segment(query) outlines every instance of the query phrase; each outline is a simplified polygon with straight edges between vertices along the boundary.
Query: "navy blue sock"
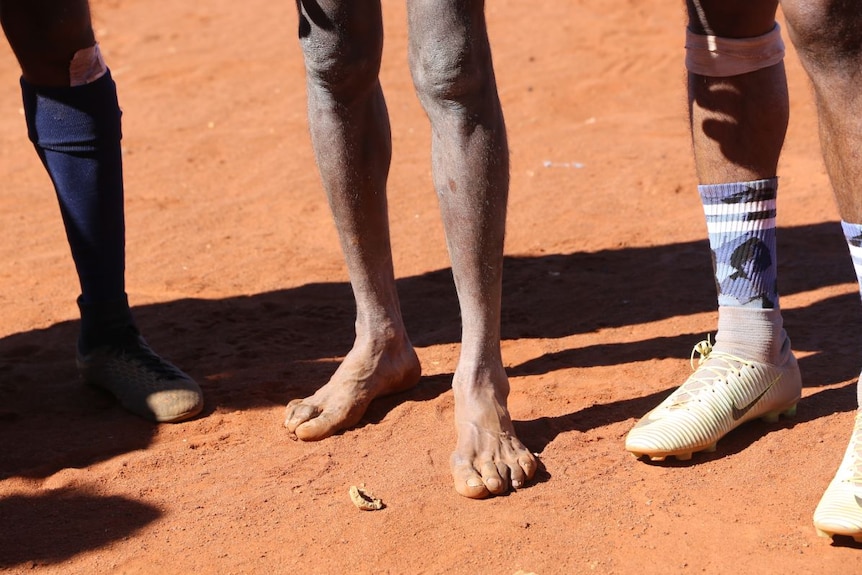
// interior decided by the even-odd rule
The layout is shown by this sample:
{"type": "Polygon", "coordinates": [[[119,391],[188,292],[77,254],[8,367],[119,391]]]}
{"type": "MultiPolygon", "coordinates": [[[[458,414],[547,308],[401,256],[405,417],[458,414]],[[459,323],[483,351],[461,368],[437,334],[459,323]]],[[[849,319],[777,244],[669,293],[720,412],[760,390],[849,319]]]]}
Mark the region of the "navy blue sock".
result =
{"type": "Polygon", "coordinates": [[[21,86],[28,133],[55,187],[68,240],[81,285],[82,340],[102,339],[98,332],[105,331],[103,317],[111,318],[106,324],[115,325],[119,316],[126,316],[131,323],[124,283],[125,255],[124,199],[121,148],[121,113],[118,103],[115,85],[109,72],[96,81],[82,86],[57,88],[36,87],[21,79],[21,86]],[[92,313],[90,317],[84,317],[89,309],[111,309],[110,313],[92,313]]]}
{"type": "Polygon", "coordinates": [[[139,333],[132,316],[126,296],[122,299],[110,302],[86,303],[79,297],[77,301],[81,316],[81,331],[78,343],[78,349],[82,354],[86,354],[96,348],[106,345],[121,345],[125,342],[135,340],[139,333]]]}

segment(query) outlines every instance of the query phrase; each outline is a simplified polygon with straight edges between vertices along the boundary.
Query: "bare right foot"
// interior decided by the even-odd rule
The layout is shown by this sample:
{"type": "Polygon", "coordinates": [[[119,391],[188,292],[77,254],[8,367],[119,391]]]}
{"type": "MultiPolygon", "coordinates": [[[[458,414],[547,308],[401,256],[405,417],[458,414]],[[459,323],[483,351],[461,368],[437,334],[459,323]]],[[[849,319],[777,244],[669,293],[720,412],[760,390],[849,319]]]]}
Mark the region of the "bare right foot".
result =
{"type": "Polygon", "coordinates": [[[413,347],[408,338],[404,337],[396,341],[356,343],[328,382],[310,397],[291,401],[287,407],[284,425],[293,436],[304,441],[321,440],[337,432],[354,426],[359,422],[373,399],[409,389],[418,383],[421,373],[420,363],[413,347]]]}

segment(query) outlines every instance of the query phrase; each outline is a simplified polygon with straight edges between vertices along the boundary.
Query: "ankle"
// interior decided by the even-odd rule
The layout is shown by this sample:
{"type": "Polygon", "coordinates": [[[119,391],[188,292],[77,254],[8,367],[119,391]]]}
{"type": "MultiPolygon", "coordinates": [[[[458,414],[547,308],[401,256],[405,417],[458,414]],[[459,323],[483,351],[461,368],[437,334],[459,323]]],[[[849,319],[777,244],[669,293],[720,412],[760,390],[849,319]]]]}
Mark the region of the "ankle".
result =
{"type": "Polygon", "coordinates": [[[720,306],[719,311],[719,319],[714,348],[719,351],[758,361],[777,364],[789,345],[789,339],[783,327],[783,319],[779,308],[769,309],[734,306],[720,306]]]}
{"type": "Polygon", "coordinates": [[[127,297],[125,296],[121,299],[108,302],[85,302],[81,296],[77,301],[81,316],[81,330],[78,341],[78,348],[81,353],[85,354],[100,346],[115,343],[125,338],[132,336],[136,337],[139,333],[130,310],[127,297]]]}

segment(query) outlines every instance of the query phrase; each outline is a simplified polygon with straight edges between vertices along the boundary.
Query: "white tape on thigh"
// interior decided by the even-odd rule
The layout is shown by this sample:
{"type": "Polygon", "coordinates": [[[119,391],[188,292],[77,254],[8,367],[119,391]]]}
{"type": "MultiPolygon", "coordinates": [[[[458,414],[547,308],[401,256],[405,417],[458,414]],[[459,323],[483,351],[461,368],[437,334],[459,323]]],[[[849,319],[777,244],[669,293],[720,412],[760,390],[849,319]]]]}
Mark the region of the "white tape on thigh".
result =
{"type": "Polygon", "coordinates": [[[776,23],[772,31],[757,37],[738,39],[696,34],[687,29],[686,38],[686,69],[692,73],[709,77],[726,77],[744,74],[772,66],[782,61],[785,51],[785,47],[781,37],[780,26],[776,23]]]}
{"type": "Polygon", "coordinates": [[[78,50],[74,55],[69,67],[70,75],[70,86],[74,87],[88,84],[97,80],[105,74],[107,69],[97,44],[88,48],[78,50]]]}

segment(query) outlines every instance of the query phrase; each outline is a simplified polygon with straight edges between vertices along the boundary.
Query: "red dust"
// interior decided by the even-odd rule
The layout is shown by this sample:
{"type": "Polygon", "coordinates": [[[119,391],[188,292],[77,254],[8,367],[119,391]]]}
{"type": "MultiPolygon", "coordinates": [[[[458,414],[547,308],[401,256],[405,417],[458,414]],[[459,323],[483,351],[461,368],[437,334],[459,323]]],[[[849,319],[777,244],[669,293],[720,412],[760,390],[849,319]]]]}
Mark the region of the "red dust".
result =
{"type": "Polygon", "coordinates": [[[811,515],[840,459],[851,429],[860,356],[846,334],[860,331],[859,295],[820,157],[810,88],[792,49],[787,56],[793,115],[780,171],[779,246],[782,305],[806,383],[797,418],[772,425],[751,422],[687,464],[637,462],[622,449],[629,427],[686,377],[690,348],[715,328],[715,294],[687,132],[682,5],[655,0],[487,3],[487,14],[511,150],[511,191],[504,280],[503,353],[512,384],[510,407],[519,435],[544,464],[533,484],[507,496],[472,502],[454,493],[448,461],[455,439],[450,381],[458,353],[459,317],[429,168],[430,134],[407,72],[405,3],[384,1],[386,40],[382,78],[392,122],[394,154],[389,187],[395,265],[406,321],[425,372],[417,389],[376,401],[357,428],[315,444],[291,441],[281,423],[285,404],[322,386],[352,343],[353,305],[344,265],[314,163],[306,125],[303,70],[292,2],[193,2],[93,0],[94,21],[124,109],[129,299],[151,345],[198,379],[208,396],[203,416],[185,424],[154,426],[123,412],[110,398],[78,384],[74,364],[77,285],[51,186],[26,138],[14,57],[3,44],[0,67],[6,88],[0,92],[0,438],[0,572],[148,574],[399,573],[730,573],[836,573],[862,570],[859,550],[816,537],[811,515]],[[380,511],[361,512],[352,504],[347,490],[362,483],[386,504],[380,511]]]}

